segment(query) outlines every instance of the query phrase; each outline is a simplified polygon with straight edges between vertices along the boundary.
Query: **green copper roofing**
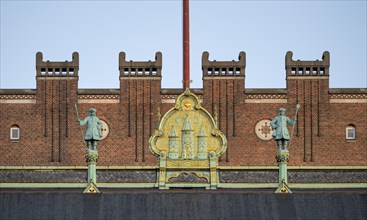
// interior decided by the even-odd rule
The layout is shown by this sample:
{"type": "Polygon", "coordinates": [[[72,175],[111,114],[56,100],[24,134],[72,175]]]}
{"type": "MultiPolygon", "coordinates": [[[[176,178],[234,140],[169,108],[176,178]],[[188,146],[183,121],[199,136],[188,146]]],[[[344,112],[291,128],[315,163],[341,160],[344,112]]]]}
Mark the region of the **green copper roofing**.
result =
{"type": "Polygon", "coordinates": [[[174,127],[173,125],[170,133],[168,137],[178,137],[176,132],[174,128],[174,127]]]}
{"type": "Polygon", "coordinates": [[[200,137],[207,137],[207,135],[204,130],[202,126],[201,126],[197,136],[200,137]]]}
{"type": "Polygon", "coordinates": [[[183,128],[182,126],[182,131],[193,131],[193,129],[188,116],[187,116],[184,121],[183,128]]]}

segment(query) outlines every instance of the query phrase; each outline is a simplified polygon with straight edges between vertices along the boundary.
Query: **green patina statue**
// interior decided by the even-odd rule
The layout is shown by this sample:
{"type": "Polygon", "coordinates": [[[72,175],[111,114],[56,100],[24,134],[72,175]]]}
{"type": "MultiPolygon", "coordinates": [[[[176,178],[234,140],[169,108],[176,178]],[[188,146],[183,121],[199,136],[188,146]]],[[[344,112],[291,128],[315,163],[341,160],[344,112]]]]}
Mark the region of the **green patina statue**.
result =
{"type": "Polygon", "coordinates": [[[291,120],[290,118],[285,115],[285,111],[287,111],[283,108],[281,108],[280,107],[278,116],[277,116],[272,120],[271,125],[271,126],[274,130],[273,135],[272,133],[273,138],[277,141],[278,150],[287,150],[287,144],[291,137],[288,131],[287,125],[293,125],[296,123],[296,119],[291,120]]]}
{"type": "Polygon", "coordinates": [[[102,136],[102,125],[103,125],[99,118],[96,115],[96,109],[90,107],[89,112],[89,116],[88,116],[83,120],[78,119],[80,126],[87,124],[87,129],[84,138],[87,143],[87,146],[88,150],[97,150],[96,145],[97,147],[97,142],[99,141],[102,136]]]}

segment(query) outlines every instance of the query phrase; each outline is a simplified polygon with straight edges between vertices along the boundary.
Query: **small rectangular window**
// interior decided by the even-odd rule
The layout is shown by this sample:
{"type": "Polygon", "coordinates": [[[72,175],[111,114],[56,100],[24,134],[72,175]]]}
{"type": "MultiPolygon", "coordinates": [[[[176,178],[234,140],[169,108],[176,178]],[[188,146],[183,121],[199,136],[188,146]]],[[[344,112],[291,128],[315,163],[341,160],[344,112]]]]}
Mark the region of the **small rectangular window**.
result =
{"type": "Polygon", "coordinates": [[[324,75],[324,68],[320,68],[320,75],[324,75]]]}
{"type": "Polygon", "coordinates": [[[17,127],[12,127],[10,131],[10,139],[13,140],[19,140],[20,138],[20,129],[17,127]]]}
{"type": "Polygon", "coordinates": [[[208,68],[208,72],[207,70],[208,75],[212,75],[212,68],[208,68]]]}
{"type": "Polygon", "coordinates": [[[235,73],[237,76],[241,74],[240,68],[236,68],[235,71],[235,73]]]}
{"type": "Polygon", "coordinates": [[[64,77],[67,73],[67,69],[66,68],[62,68],[62,74],[64,77]]]}
{"type": "Polygon", "coordinates": [[[296,75],[296,68],[292,68],[291,71],[291,75],[296,75]]]}
{"type": "Polygon", "coordinates": [[[74,75],[74,68],[69,68],[69,75],[74,75]]]}
{"type": "Polygon", "coordinates": [[[346,139],[349,140],[354,140],[355,138],[355,128],[353,127],[347,127],[346,130],[346,139]]]}
{"type": "Polygon", "coordinates": [[[144,69],[144,73],[147,77],[150,73],[150,69],[149,68],[146,68],[144,69]]]}
{"type": "Polygon", "coordinates": [[[138,75],[141,75],[139,76],[143,75],[143,69],[142,68],[138,68],[138,75]]]}
{"type": "Polygon", "coordinates": [[[41,68],[41,75],[44,75],[42,76],[46,75],[46,68],[41,68]]]}
{"type": "Polygon", "coordinates": [[[47,71],[49,76],[53,75],[53,69],[52,68],[48,68],[47,71]]]}
{"type": "Polygon", "coordinates": [[[226,74],[226,69],[224,68],[220,70],[222,71],[221,72],[222,76],[225,76],[226,74]]]}
{"type": "Polygon", "coordinates": [[[306,75],[310,75],[310,68],[306,68],[306,75]]]}
{"type": "Polygon", "coordinates": [[[152,68],[152,75],[155,75],[153,76],[157,75],[157,68],[152,68]]]}
{"type": "Polygon", "coordinates": [[[219,68],[215,68],[214,73],[214,75],[217,75],[215,76],[219,75],[219,68]]]}

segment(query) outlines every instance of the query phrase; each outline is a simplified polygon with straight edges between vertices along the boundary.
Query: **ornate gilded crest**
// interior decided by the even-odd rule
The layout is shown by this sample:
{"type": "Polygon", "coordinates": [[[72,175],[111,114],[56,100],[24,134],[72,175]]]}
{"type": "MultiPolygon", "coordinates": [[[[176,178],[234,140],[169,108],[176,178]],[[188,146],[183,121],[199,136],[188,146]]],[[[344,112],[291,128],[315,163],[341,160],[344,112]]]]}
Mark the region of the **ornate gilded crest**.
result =
{"type": "Polygon", "coordinates": [[[168,159],[209,159],[209,153],[213,152],[217,158],[226,151],[227,143],[226,137],[219,131],[211,114],[201,106],[198,97],[189,90],[187,90],[179,96],[174,107],[167,112],[162,118],[158,129],[150,139],[150,146],[149,147],[152,153],[160,158],[161,152],[165,152],[168,159]]]}
{"type": "Polygon", "coordinates": [[[209,180],[205,183],[207,188],[216,188],[217,182],[217,172],[218,158],[226,151],[227,145],[227,140],[223,133],[219,130],[215,121],[211,114],[201,106],[198,97],[188,89],[177,98],[175,106],[168,111],[162,118],[156,131],[149,141],[150,145],[149,147],[152,153],[160,159],[159,188],[166,188],[178,186],[186,186],[195,187],[195,184],[203,184],[202,178],[209,180]],[[191,175],[198,178],[182,178],[191,175]],[[177,178],[176,181],[169,181],[173,178],[177,178]],[[179,182],[187,180],[190,183],[179,182]]]}

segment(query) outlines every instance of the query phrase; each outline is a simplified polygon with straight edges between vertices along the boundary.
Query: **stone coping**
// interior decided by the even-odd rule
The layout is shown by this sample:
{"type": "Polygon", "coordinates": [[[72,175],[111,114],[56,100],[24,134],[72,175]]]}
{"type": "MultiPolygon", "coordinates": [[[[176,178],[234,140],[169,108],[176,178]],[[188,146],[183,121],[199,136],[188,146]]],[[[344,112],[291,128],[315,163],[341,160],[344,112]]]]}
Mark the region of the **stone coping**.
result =
{"type": "Polygon", "coordinates": [[[356,93],[367,94],[367,89],[365,88],[330,88],[329,91],[329,93],[333,94],[335,93],[339,94],[340,93],[344,94],[347,93],[356,93]]]}
{"type": "Polygon", "coordinates": [[[287,94],[287,89],[279,88],[245,88],[244,91],[245,94],[287,94]]]}

